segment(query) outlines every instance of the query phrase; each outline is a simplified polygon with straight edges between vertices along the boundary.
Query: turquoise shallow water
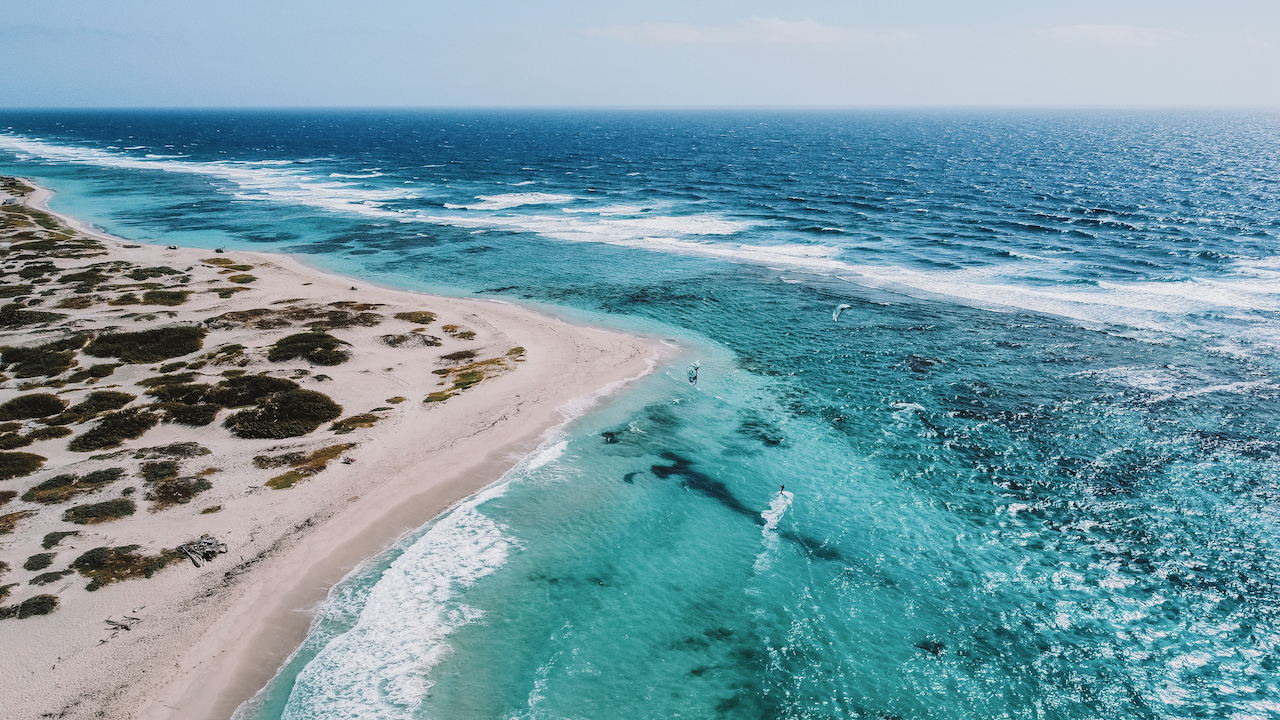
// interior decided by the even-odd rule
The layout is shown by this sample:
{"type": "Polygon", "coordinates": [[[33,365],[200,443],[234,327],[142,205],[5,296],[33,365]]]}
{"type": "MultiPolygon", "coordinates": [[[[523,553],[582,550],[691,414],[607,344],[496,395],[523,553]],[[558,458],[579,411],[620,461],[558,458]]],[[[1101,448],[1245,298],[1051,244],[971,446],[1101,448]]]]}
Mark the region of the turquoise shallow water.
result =
{"type": "Polygon", "coordinates": [[[245,718],[593,718],[638,717],[817,718],[1262,718],[1279,716],[1275,492],[1280,442],[1275,353],[1280,305],[1280,198],[1272,181],[1280,163],[1280,122],[1275,115],[1075,113],[135,113],[9,113],[0,118],[0,171],[33,176],[59,191],[53,205],[129,238],[306,253],[319,266],[396,286],[509,299],[672,340],[672,356],[633,390],[578,418],[496,486],[425,527],[337,587],[299,653],[241,715],[245,718]],[[684,381],[686,363],[702,363],[697,387],[684,381]]]}

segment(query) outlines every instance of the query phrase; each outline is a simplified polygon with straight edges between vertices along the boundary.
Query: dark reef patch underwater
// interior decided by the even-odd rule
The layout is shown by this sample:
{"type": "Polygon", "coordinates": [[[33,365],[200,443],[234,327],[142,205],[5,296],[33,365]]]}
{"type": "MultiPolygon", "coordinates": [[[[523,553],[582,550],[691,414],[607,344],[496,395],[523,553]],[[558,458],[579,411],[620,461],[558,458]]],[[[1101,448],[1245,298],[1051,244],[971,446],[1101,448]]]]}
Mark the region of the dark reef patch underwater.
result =
{"type": "Polygon", "coordinates": [[[668,338],[668,356],[638,388],[580,418],[497,485],[426,526],[337,586],[302,649],[240,714],[243,719],[340,717],[1110,718],[1277,717],[1280,706],[1280,578],[1276,500],[1280,486],[1280,185],[1280,114],[1264,112],[185,112],[0,112],[0,173],[30,177],[59,192],[51,205],[131,240],[302,253],[331,271],[403,287],[532,303],[572,317],[668,338]],[[702,363],[696,387],[683,377],[693,359],[702,363]]]}

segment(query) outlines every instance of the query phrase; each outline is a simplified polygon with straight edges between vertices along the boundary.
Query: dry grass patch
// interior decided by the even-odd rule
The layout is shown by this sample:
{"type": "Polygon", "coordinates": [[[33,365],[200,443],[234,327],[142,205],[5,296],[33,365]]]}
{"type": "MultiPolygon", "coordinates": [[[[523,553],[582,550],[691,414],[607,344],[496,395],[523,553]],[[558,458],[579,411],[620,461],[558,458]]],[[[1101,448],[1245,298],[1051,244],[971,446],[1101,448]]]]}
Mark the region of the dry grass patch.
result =
{"type": "Polygon", "coordinates": [[[407,321],[416,325],[428,325],[436,319],[436,315],[428,311],[408,311],[404,312],[395,313],[393,317],[400,320],[407,321]]]}
{"type": "Polygon", "coordinates": [[[382,419],[380,416],[370,413],[363,413],[339,420],[333,423],[330,428],[336,434],[347,434],[359,428],[368,428],[372,426],[382,419]]]}
{"type": "Polygon", "coordinates": [[[307,455],[298,457],[296,461],[289,463],[293,469],[268,481],[265,486],[275,489],[286,489],[307,478],[324,470],[328,462],[339,457],[344,453],[354,447],[355,443],[335,445],[319,449],[307,455]]]}
{"type": "Polygon", "coordinates": [[[0,516],[0,535],[10,534],[13,533],[18,522],[25,518],[35,515],[35,511],[29,510],[25,510],[0,516]]]}

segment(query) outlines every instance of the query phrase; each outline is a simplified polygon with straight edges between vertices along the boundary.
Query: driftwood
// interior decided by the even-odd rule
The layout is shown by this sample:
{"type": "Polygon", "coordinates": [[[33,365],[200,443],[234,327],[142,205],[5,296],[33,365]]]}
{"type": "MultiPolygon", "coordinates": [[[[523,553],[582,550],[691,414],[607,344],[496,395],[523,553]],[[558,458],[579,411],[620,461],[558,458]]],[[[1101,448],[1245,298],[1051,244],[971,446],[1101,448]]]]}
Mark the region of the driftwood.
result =
{"type": "Polygon", "coordinates": [[[214,559],[218,555],[228,552],[226,544],[207,534],[195,540],[179,546],[177,549],[185,553],[196,568],[201,567],[201,560],[208,562],[214,559]]]}

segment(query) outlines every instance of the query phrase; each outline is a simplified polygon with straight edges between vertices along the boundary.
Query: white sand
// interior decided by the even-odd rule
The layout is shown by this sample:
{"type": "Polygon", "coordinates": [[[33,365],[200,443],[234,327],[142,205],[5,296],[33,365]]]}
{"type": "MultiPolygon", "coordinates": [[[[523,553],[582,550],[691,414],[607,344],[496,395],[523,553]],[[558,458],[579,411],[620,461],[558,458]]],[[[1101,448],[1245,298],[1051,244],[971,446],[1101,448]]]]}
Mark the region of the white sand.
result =
{"type": "MultiPolygon", "coordinates": [[[[0,621],[0,713],[6,718],[225,718],[261,687],[304,637],[313,612],[330,587],[361,562],[455,503],[501,477],[566,417],[558,408],[647,372],[655,351],[638,338],[571,324],[505,303],[444,298],[384,289],[314,271],[287,256],[134,246],[64,217],[75,228],[104,239],[111,256],[55,262],[65,269],[112,260],[193,270],[188,290],[226,284],[217,267],[200,263],[201,258],[222,257],[253,266],[251,289],[226,299],[200,291],[177,307],[95,305],[85,310],[56,310],[76,317],[84,330],[115,325],[128,332],[178,322],[200,321],[233,310],[332,303],[345,300],[380,304],[381,325],[330,330],[351,345],[352,361],[335,367],[313,367],[301,360],[273,364],[265,359],[266,347],[278,337],[306,329],[300,326],[263,330],[238,325],[210,330],[202,351],[179,359],[188,361],[230,342],[248,347],[246,372],[293,378],[297,369],[312,373],[294,378],[304,387],[326,393],[344,407],[343,417],[392,406],[375,426],[336,436],[326,424],[310,435],[286,440],[238,440],[218,420],[203,428],[163,424],[118,449],[132,450],[194,439],[213,453],[181,462],[183,475],[214,466],[213,488],[188,503],[151,513],[133,455],[97,462],[67,450],[67,438],[37,442],[23,449],[49,458],[39,473],[0,483],[0,489],[21,492],[56,474],[119,466],[131,472],[123,481],[57,506],[11,501],[0,513],[35,510],[11,535],[0,536],[0,556],[12,566],[0,583],[18,583],[5,605],[45,592],[59,595],[61,607],[51,615],[0,621]],[[78,573],[46,587],[29,587],[22,560],[38,552],[45,532],[80,530],[56,547],[55,571],[92,547],[137,544],[151,554],[208,533],[226,542],[230,552],[198,569],[188,562],[170,565],[150,578],[117,582],[91,593],[78,573]],[[330,463],[325,470],[284,491],[263,487],[266,480],[287,470],[255,468],[253,456],[329,446],[353,441],[352,464],[330,463]],[[524,362],[506,360],[503,370],[442,403],[423,404],[426,394],[444,389],[431,370],[449,366],[438,357],[462,349],[478,350],[477,359],[503,357],[515,346],[525,347],[524,362]],[[60,520],[66,507],[118,497],[125,486],[137,487],[138,512],[130,518],[80,527],[60,520]],[[440,347],[387,347],[379,336],[409,333],[416,325],[390,317],[398,311],[429,310],[439,317],[424,333],[443,339],[440,347]],[[449,322],[476,333],[474,340],[454,339],[440,329],[449,322]],[[156,313],[155,320],[120,320],[125,313],[156,313]],[[128,618],[131,630],[114,630],[103,621],[128,618]],[[223,509],[210,515],[199,511],[217,504],[223,509]]],[[[63,387],[64,397],[74,403],[90,391],[110,388],[138,394],[137,405],[150,401],[133,382],[156,374],[157,365],[125,365],[94,385],[63,387]]],[[[36,344],[66,333],[0,332],[0,345],[36,344]]],[[[21,394],[12,379],[0,385],[0,403],[21,394]]],[[[208,365],[203,382],[216,382],[225,367],[208,365]]],[[[114,360],[81,357],[81,366],[114,360]]],[[[29,201],[41,203],[48,194],[39,190],[29,201]]],[[[78,434],[92,424],[70,426],[78,434]]]]}

